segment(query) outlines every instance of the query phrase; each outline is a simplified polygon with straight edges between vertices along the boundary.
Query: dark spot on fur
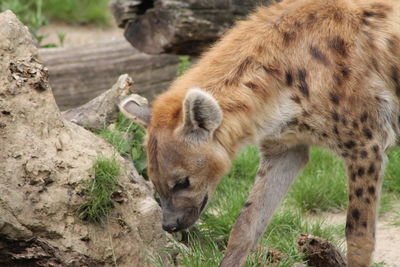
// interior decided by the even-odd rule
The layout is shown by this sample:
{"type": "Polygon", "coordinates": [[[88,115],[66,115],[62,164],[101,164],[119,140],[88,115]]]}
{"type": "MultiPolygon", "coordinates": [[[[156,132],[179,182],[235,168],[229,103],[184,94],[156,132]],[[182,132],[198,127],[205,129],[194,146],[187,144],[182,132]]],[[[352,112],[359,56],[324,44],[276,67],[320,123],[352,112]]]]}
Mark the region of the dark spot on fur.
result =
{"type": "Polygon", "coordinates": [[[245,82],[245,86],[251,89],[256,89],[257,87],[257,85],[255,83],[251,82],[247,82],[246,84],[245,82]]]}
{"type": "Polygon", "coordinates": [[[345,158],[349,156],[348,152],[344,152],[340,155],[345,158]]]}
{"type": "Polygon", "coordinates": [[[250,58],[246,58],[239,66],[237,70],[236,69],[236,73],[235,77],[239,78],[245,73],[252,63],[252,60],[250,58]]]}
{"type": "Polygon", "coordinates": [[[341,37],[337,36],[335,36],[335,37],[328,41],[328,46],[332,51],[341,56],[346,57],[348,53],[347,48],[347,46],[345,42],[341,37]]]}
{"type": "Polygon", "coordinates": [[[365,127],[363,129],[363,133],[366,138],[367,136],[367,139],[371,140],[373,137],[373,135],[370,129],[365,127]]]}
{"type": "Polygon", "coordinates": [[[359,167],[358,172],[358,176],[362,177],[365,173],[365,171],[364,167],[359,167]]]}
{"type": "Polygon", "coordinates": [[[372,148],[375,153],[377,154],[379,151],[379,146],[378,145],[374,145],[372,148]]]}
{"type": "Polygon", "coordinates": [[[337,135],[339,135],[339,132],[337,127],[336,124],[333,128],[333,132],[337,135]]]}
{"type": "Polygon", "coordinates": [[[299,120],[297,118],[293,118],[292,120],[288,122],[288,125],[293,126],[298,124],[299,122],[299,120]]]}
{"type": "Polygon", "coordinates": [[[364,159],[368,157],[368,152],[366,150],[362,150],[360,153],[361,158],[364,159]]]}
{"type": "Polygon", "coordinates": [[[366,228],[367,228],[367,222],[364,221],[362,224],[363,227],[366,228]]]}
{"type": "Polygon", "coordinates": [[[354,129],[358,129],[359,127],[358,122],[354,121],[353,120],[352,125],[354,129]]]}
{"type": "Polygon", "coordinates": [[[358,221],[359,220],[361,215],[359,210],[357,209],[353,209],[352,212],[352,217],[356,220],[354,221],[358,221]]]}
{"type": "Polygon", "coordinates": [[[339,117],[338,113],[336,112],[332,112],[332,119],[337,122],[338,122],[340,118],[339,117]]]}
{"type": "Polygon", "coordinates": [[[371,175],[375,172],[375,167],[374,163],[371,163],[368,169],[368,174],[371,175]]]}
{"type": "Polygon", "coordinates": [[[325,138],[329,137],[328,136],[328,134],[324,132],[323,131],[322,136],[325,138]]]}
{"type": "Polygon", "coordinates": [[[247,208],[248,207],[252,205],[252,202],[246,202],[244,206],[245,207],[247,208]]]}
{"type": "Polygon", "coordinates": [[[345,225],[346,234],[352,233],[353,229],[353,226],[351,222],[347,221],[346,222],[346,227],[345,225]]]}
{"type": "Polygon", "coordinates": [[[336,93],[332,93],[331,91],[330,96],[330,101],[336,105],[340,104],[339,103],[339,97],[336,93]]]}
{"type": "MultiPolygon", "coordinates": [[[[341,121],[344,126],[347,126],[348,123],[346,118],[342,117],[341,121]]],[[[353,132],[349,132],[349,134],[351,137],[354,133],[353,132]]]]}
{"type": "Polygon", "coordinates": [[[345,141],[344,145],[347,149],[351,149],[355,147],[356,145],[356,143],[352,140],[350,140],[346,142],[345,141]]]}
{"type": "Polygon", "coordinates": [[[357,190],[356,188],[355,194],[356,192],[356,196],[360,198],[361,196],[362,198],[363,193],[363,189],[362,188],[358,188],[357,190]]]}
{"type": "Polygon", "coordinates": [[[301,100],[299,96],[296,95],[296,96],[291,97],[291,101],[292,99],[295,103],[300,104],[301,104],[301,100]]]}
{"type": "Polygon", "coordinates": [[[368,189],[369,194],[374,195],[375,195],[375,187],[373,186],[369,186],[368,189]]]}
{"type": "Polygon", "coordinates": [[[373,9],[365,10],[363,12],[363,16],[366,17],[375,17],[381,19],[386,18],[387,16],[386,12],[382,8],[378,8],[378,9],[371,10],[373,9]]]}
{"type": "Polygon", "coordinates": [[[351,179],[353,182],[356,181],[356,173],[354,172],[352,172],[351,177],[351,179]]]}
{"type": "Polygon", "coordinates": [[[296,39],[296,32],[292,31],[293,32],[284,32],[283,35],[283,41],[285,45],[289,45],[290,43],[296,39]]]}
{"type": "Polygon", "coordinates": [[[370,22],[366,17],[362,17],[361,19],[362,23],[363,24],[367,26],[371,25],[370,24],[370,22]]]}
{"type": "Polygon", "coordinates": [[[393,35],[391,38],[387,39],[388,46],[390,51],[395,55],[399,53],[400,53],[400,46],[399,48],[400,42],[400,38],[397,36],[393,35]]]}
{"type": "Polygon", "coordinates": [[[299,86],[298,86],[301,93],[307,97],[309,96],[309,90],[308,85],[306,81],[307,73],[305,69],[300,69],[298,73],[299,82],[299,86]]]}
{"type": "Polygon", "coordinates": [[[286,83],[288,86],[292,86],[293,82],[293,76],[291,71],[287,71],[286,73],[285,71],[285,75],[286,83]]]}
{"type": "Polygon", "coordinates": [[[265,66],[263,65],[262,67],[264,71],[268,74],[272,75],[276,75],[279,76],[280,74],[280,73],[279,69],[276,68],[272,66],[265,66]]]}
{"type": "Polygon", "coordinates": [[[371,202],[369,198],[365,198],[365,202],[368,204],[372,203],[371,202]]]}
{"type": "Polygon", "coordinates": [[[299,126],[299,130],[302,131],[307,131],[311,130],[311,128],[308,124],[304,123],[301,123],[299,126]]]}
{"type": "Polygon", "coordinates": [[[369,113],[365,112],[360,116],[360,119],[361,123],[365,123],[368,119],[368,114],[369,113]]]}
{"type": "Polygon", "coordinates": [[[350,68],[342,65],[340,70],[343,77],[343,78],[347,79],[349,76],[351,71],[350,68]]]}
{"type": "Polygon", "coordinates": [[[311,56],[319,62],[326,66],[329,65],[329,61],[325,54],[322,53],[318,48],[314,46],[310,46],[309,53],[310,51],[311,56]]]}

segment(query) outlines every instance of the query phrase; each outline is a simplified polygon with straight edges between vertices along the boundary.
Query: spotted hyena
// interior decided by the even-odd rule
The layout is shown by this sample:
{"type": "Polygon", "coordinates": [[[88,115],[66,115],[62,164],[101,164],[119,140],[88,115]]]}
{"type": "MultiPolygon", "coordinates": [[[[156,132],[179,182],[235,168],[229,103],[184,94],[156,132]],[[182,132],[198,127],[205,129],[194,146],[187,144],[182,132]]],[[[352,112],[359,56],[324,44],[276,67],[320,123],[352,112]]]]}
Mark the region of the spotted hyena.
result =
{"type": "Polygon", "coordinates": [[[271,217],[298,173],[308,162],[310,145],[317,145],[330,149],[343,159],[347,167],[349,199],[346,228],[348,266],[370,266],[374,249],[376,217],[387,148],[394,146],[399,135],[400,103],[400,1],[356,0],[287,0],[269,7],[261,7],[245,21],[241,21],[207,52],[201,58],[195,66],[172,84],[171,88],[156,99],[152,107],[151,115],[137,108],[134,102],[128,99],[121,103],[121,108],[129,117],[142,119],[147,126],[148,173],[160,196],[163,213],[163,228],[170,232],[178,231],[193,225],[211,197],[222,175],[228,171],[232,160],[240,148],[248,144],[258,144],[261,159],[254,186],[231,232],[222,266],[242,266],[263,233],[271,217]]]}

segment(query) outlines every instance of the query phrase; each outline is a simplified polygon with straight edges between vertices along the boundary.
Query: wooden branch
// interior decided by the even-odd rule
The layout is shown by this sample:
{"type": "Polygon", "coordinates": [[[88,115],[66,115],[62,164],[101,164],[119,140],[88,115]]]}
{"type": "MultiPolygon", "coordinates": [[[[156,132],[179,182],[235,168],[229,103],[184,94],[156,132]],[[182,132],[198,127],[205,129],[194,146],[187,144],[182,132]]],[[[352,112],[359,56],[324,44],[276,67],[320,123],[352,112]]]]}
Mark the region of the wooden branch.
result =
{"type": "Polygon", "coordinates": [[[304,253],[306,256],[305,260],[307,260],[309,266],[318,267],[344,267],[347,265],[344,257],[336,247],[329,242],[321,238],[317,237],[307,234],[301,234],[298,238],[298,244],[299,252],[304,253]]]}
{"type": "Polygon", "coordinates": [[[132,90],[133,80],[126,74],[120,76],[116,84],[110,89],[82,106],[62,112],[63,118],[86,128],[99,130],[102,129],[116,119],[118,110],[117,104],[123,97],[128,95],[132,90]]]}
{"type": "Polygon", "coordinates": [[[117,40],[110,40],[88,45],[75,47],[63,48],[39,49],[41,60],[49,70],[49,76],[50,82],[57,104],[62,111],[82,105],[109,89],[113,85],[120,75],[126,73],[134,79],[135,83],[135,91],[150,100],[158,93],[166,89],[174,78],[176,77],[177,65],[179,61],[179,57],[175,55],[148,55],[140,52],[134,48],[122,37],[117,40]]]}

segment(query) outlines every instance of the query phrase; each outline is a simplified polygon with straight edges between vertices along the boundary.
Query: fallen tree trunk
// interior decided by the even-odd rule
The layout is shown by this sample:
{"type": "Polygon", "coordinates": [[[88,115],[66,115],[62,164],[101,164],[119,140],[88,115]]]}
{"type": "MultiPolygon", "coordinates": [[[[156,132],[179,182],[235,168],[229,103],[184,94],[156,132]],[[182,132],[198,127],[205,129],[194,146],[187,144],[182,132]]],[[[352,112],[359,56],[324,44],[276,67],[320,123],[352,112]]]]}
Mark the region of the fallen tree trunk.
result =
{"type": "Polygon", "coordinates": [[[179,61],[179,57],[174,55],[148,55],[139,52],[122,38],[119,40],[107,41],[80,47],[62,48],[40,49],[39,52],[42,60],[49,70],[50,83],[57,103],[61,110],[65,110],[82,105],[101,94],[112,86],[120,75],[126,73],[134,79],[136,91],[149,99],[153,99],[154,95],[166,89],[176,76],[177,65],[179,61]]]}
{"type": "Polygon", "coordinates": [[[177,1],[163,0],[112,0],[110,5],[117,22],[119,26],[125,28],[125,37],[132,45],[141,51],[151,54],[167,53],[197,55],[217,39],[233,24],[235,20],[242,18],[257,6],[261,4],[270,4],[271,0],[216,0],[212,1],[204,0],[177,1]]]}

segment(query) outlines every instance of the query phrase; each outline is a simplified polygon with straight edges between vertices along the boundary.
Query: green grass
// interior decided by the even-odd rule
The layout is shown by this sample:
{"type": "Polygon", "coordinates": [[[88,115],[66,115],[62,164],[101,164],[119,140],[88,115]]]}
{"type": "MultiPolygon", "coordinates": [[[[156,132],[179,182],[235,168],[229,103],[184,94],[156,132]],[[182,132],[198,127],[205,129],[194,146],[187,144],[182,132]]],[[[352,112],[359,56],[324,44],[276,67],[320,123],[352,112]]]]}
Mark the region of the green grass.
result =
{"type": "Polygon", "coordinates": [[[400,148],[399,147],[392,149],[388,154],[388,163],[385,172],[385,178],[383,182],[383,186],[384,190],[395,193],[395,194],[400,195],[400,148]]]}
{"type": "Polygon", "coordinates": [[[176,76],[178,77],[180,76],[188,70],[192,65],[191,61],[189,56],[180,56],[179,59],[179,61],[177,65],[177,69],[176,76]]]}
{"type": "Polygon", "coordinates": [[[46,18],[43,14],[43,0],[9,0],[7,1],[0,1],[0,11],[10,10],[14,12],[21,21],[24,24],[28,26],[32,34],[38,41],[39,44],[44,37],[37,34],[39,29],[44,26],[48,23],[46,18]]]}
{"type": "Polygon", "coordinates": [[[0,10],[3,11],[9,9],[15,13],[23,23],[29,26],[35,32],[42,26],[46,25],[48,20],[53,20],[60,21],[71,24],[92,24],[104,26],[109,24],[111,18],[108,7],[108,0],[8,0],[0,2],[0,10]]]}
{"type": "Polygon", "coordinates": [[[86,201],[78,208],[78,216],[81,220],[96,223],[104,223],[110,212],[113,207],[111,197],[115,190],[118,184],[118,180],[117,179],[121,172],[121,168],[118,162],[114,157],[110,159],[103,156],[101,156],[96,159],[93,167],[91,171],[93,178],[86,182],[85,191],[85,195],[86,201]]]}
{"type": "Polygon", "coordinates": [[[302,173],[297,179],[293,185],[288,195],[288,202],[299,209],[304,212],[311,212],[326,211],[334,209],[338,210],[343,209],[347,206],[347,197],[346,175],[344,169],[344,165],[342,161],[327,150],[318,148],[313,148],[311,152],[311,159],[309,163],[302,173]]]}
{"type": "MultiPolygon", "coordinates": [[[[272,248],[281,251],[287,256],[276,266],[290,266],[295,262],[302,262],[303,256],[297,250],[296,238],[302,233],[312,234],[329,240],[341,248],[344,237],[344,225],[332,226],[322,221],[310,220],[307,213],[318,213],[322,211],[344,211],[347,206],[347,180],[342,161],[330,152],[326,150],[313,147],[311,153],[311,161],[301,174],[292,187],[281,208],[273,217],[264,235],[260,241],[259,249],[248,257],[246,266],[265,266],[269,259],[267,248],[272,248]]],[[[178,262],[184,266],[218,266],[222,258],[231,228],[235,222],[246,199],[255,177],[259,161],[258,152],[255,147],[249,147],[240,153],[235,161],[231,170],[221,181],[211,202],[201,217],[195,231],[191,231],[189,237],[189,251],[179,250],[178,262]]],[[[384,183],[380,212],[392,211],[392,198],[398,198],[398,190],[400,173],[399,164],[399,149],[395,149],[389,153],[390,162],[385,176],[388,181],[384,183]]],[[[375,266],[381,266],[378,262],[375,266]]]]}
{"type": "Polygon", "coordinates": [[[130,157],[134,164],[139,174],[140,174],[147,179],[147,173],[146,168],[147,166],[146,153],[143,147],[143,139],[145,134],[145,130],[140,126],[131,121],[127,118],[121,113],[119,113],[116,124],[114,129],[106,128],[97,133],[107,141],[112,144],[121,155],[130,157]]]}
{"type": "Polygon", "coordinates": [[[60,21],[72,24],[94,24],[103,26],[109,24],[111,18],[108,9],[108,0],[43,0],[43,12],[48,19],[60,21]]]}

